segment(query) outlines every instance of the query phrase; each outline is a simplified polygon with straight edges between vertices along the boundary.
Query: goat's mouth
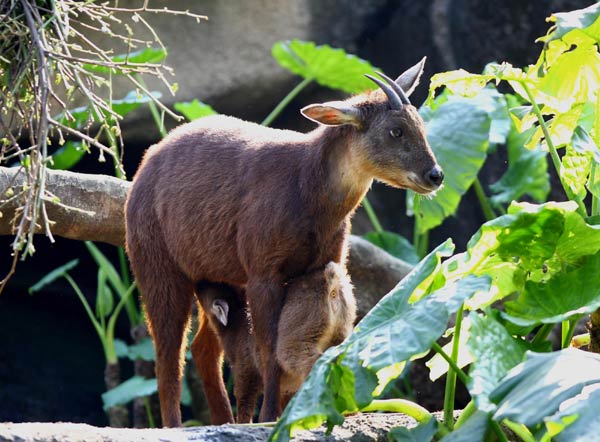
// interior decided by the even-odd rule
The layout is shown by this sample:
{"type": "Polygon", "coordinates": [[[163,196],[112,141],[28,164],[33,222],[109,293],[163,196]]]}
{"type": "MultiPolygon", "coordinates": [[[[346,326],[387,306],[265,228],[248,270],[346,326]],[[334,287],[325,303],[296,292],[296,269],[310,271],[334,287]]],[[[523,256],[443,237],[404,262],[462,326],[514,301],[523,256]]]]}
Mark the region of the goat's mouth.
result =
{"type": "Polygon", "coordinates": [[[407,187],[412,190],[422,195],[426,195],[431,193],[439,189],[441,187],[437,186],[427,186],[421,183],[409,176],[407,178],[410,184],[407,187]]]}

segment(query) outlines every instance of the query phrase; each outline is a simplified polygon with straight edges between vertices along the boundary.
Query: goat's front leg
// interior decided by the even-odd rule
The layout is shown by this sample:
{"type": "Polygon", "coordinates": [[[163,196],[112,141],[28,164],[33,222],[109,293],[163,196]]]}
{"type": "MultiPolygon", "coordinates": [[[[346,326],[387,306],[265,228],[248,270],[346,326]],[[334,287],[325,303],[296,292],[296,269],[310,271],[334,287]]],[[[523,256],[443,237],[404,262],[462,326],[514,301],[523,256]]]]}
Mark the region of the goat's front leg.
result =
{"type": "Polygon", "coordinates": [[[263,382],[264,394],[259,420],[263,422],[275,421],[279,414],[280,384],[282,369],[276,357],[276,349],[279,320],[284,300],[284,290],[283,283],[276,279],[257,279],[248,281],[246,292],[251,315],[263,382]]]}

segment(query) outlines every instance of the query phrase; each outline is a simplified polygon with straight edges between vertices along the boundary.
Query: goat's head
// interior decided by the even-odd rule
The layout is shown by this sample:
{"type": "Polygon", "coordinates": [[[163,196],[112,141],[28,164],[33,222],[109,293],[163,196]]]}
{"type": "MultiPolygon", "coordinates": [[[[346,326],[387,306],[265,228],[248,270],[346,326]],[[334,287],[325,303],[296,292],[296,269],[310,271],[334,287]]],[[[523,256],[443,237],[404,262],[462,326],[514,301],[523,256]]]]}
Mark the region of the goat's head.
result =
{"type": "Polygon", "coordinates": [[[310,105],[302,109],[303,116],[325,125],[335,126],[346,125],[353,126],[352,137],[353,154],[360,158],[361,167],[375,178],[396,187],[409,188],[421,194],[427,194],[439,188],[443,180],[443,173],[427,141],[423,121],[415,107],[410,103],[408,96],[415,88],[423,71],[425,57],[420,62],[403,73],[395,81],[380,73],[382,80],[371,76],[366,76],[379,86],[377,90],[353,97],[347,100],[310,105]]]}

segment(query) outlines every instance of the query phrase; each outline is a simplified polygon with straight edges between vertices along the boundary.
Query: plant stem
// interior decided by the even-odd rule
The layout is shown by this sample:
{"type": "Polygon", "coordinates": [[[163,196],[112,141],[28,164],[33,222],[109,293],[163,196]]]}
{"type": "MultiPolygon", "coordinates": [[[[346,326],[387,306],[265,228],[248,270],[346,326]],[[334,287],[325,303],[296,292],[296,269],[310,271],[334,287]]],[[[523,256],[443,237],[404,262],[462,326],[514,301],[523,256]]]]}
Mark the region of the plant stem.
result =
{"type": "Polygon", "coordinates": [[[426,253],[428,248],[429,232],[428,230],[423,233],[420,233],[420,217],[419,212],[421,200],[420,196],[414,192],[413,201],[413,214],[414,218],[413,239],[413,244],[416,252],[419,258],[423,258],[426,253]]]}
{"type": "Polygon", "coordinates": [[[511,430],[525,442],[536,442],[536,439],[525,425],[513,422],[507,419],[502,421],[502,424],[511,430]]]}
{"type": "Polygon", "coordinates": [[[490,204],[481,184],[480,180],[477,177],[473,183],[474,189],[480,204],[485,217],[487,221],[489,221],[496,218],[497,216],[490,204]]]}
{"type": "Polygon", "coordinates": [[[69,283],[74,290],[76,294],[80,300],[85,310],[97,333],[102,343],[108,363],[108,355],[106,355],[105,340],[105,332],[104,332],[91,309],[91,308],[84,295],[77,284],[70,276],[68,273],[64,273],[63,276],[69,283]]]}
{"type": "Polygon", "coordinates": [[[125,253],[124,247],[118,247],[118,252],[120,268],[121,276],[122,281],[125,286],[131,286],[131,281],[128,268],[127,259],[125,253]]]}
{"type": "Polygon", "coordinates": [[[506,436],[502,430],[499,424],[495,421],[491,420],[491,425],[492,429],[500,442],[508,442],[508,440],[506,436]]]}
{"type": "Polygon", "coordinates": [[[474,400],[471,400],[463,410],[457,420],[454,426],[455,430],[461,427],[468,419],[470,417],[478,410],[474,400]]]}
{"type": "Polygon", "coordinates": [[[143,400],[146,411],[148,419],[148,423],[150,428],[156,428],[156,426],[152,412],[150,406],[149,398],[150,397],[146,396],[142,398],[144,399],[143,400]]]}
{"type": "MultiPolygon", "coordinates": [[[[456,371],[449,367],[446,378],[444,402],[444,422],[451,430],[454,426],[454,408],[456,385],[456,371]]],[[[460,331],[462,322],[462,318],[464,309],[464,305],[461,305],[456,314],[456,320],[455,324],[451,357],[454,362],[458,361],[458,357],[460,341],[460,331]]]]}
{"type": "Polygon", "coordinates": [[[362,202],[363,207],[373,227],[377,233],[383,233],[383,229],[381,224],[372,206],[365,195],[362,202]]]}
{"type": "MultiPolygon", "coordinates": [[[[600,215],[600,197],[595,197],[592,193],[591,214],[593,216],[600,215]]],[[[596,179],[596,175],[600,173],[600,169],[598,168],[598,164],[593,158],[592,161],[590,176],[590,181],[592,182],[596,179]]],[[[598,94],[599,100],[600,103],[600,94],[598,94]]]]}
{"type": "MultiPolygon", "coordinates": [[[[167,135],[167,132],[164,125],[164,120],[159,113],[158,109],[153,100],[152,102],[152,97],[147,97],[149,98],[148,105],[157,128],[159,132],[163,138],[167,135]]],[[[136,74],[135,78],[143,87],[147,89],[147,87],[140,74],[136,74]]]]}
{"type": "Polygon", "coordinates": [[[533,346],[534,345],[539,344],[544,341],[552,330],[554,324],[544,324],[544,325],[540,327],[536,333],[532,341],[533,346]]]}
{"type": "MultiPolygon", "coordinates": [[[[388,399],[386,400],[374,400],[367,406],[358,411],[366,413],[366,412],[385,411],[405,414],[413,418],[420,423],[425,423],[435,418],[427,409],[411,401],[404,399],[388,399]]],[[[446,435],[450,430],[444,425],[438,422],[439,426],[438,430],[440,435],[446,435]]]]}
{"type": "Polygon", "coordinates": [[[262,122],[261,125],[265,126],[269,126],[279,115],[283,110],[304,88],[310,84],[314,80],[311,78],[306,78],[301,82],[288,93],[262,122]]]}
{"type": "Polygon", "coordinates": [[[561,172],[562,164],[556,148],[553,143],[550,133],[540,109],[536,102],[532,92],[526,82],[522,81],[520,83],[524,89],[528,97],[543,133],[556,171],[565,192],[568,198],[576,202],[578,206],[578,212],[582,217],[587,217],[587,211],[584,204],[579,197],[573,194],[563,180],[561,172]]]}
{"type": "Polygon", "coordinates": [[[436,341],[432,345],[432,349],[438,353],[444,358],[456,373],[458,377],[464,385],[467,385],[470,379],[468,375],[462,370],[450,356],[446,354],[440,345],[436,341]]]}
{"type": "Polygon", "coordinates": [[[575,319],[572,319],[562,322],[562,344],[561,348],[565,348],[569,347],[574,334],[577,322],[578,322],[579,316],[575,319]]]}

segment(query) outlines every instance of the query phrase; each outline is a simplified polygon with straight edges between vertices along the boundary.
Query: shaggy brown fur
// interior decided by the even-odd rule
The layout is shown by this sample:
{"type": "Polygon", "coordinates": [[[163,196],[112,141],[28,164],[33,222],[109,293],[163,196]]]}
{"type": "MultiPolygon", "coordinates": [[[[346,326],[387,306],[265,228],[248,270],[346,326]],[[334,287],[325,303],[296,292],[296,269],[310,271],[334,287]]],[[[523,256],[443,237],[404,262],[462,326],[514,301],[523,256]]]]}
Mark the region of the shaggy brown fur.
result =
{"type": "MultiPolygon", "coordinates": [[[[184,349],[182,344],[189,321],[196,282],[205,281],[244,286],[255,332],[265,393],[260,420],[274,420],[279,414],[279,389],[282,367],[275,356],[279,320],[287,281],[325,265],[331,261],[344,265],[350,217],[375,178],[398,187],[407,187],[424,194],[440,187],[442,175],[426,139],[423,122],[415,108],[407,104],[400,110],[391,110],[386,96],[380,90],[348,100],[308,106],[303,111],[305,116],[332,126],[321,126],[307,134],[268,128],[226,116],[205,117],[177,128],[147,152],[134,179],[126,204],[127,249],[145,308],[147,321],[157,352],[156,368],[163,426],[181,426],[179,404],[184,349]]],[[[203,377],[213,423],[233,422],[233,418],[219,370],[222,351],[210,327],[201,327],[192,345],[192,355],[203,377]]],[[[422,70],[421,62],[396,80],[407,91],[411,91],[422,70]]]]}
{"type": "MultiPolygon", "coordinates": [[[[288,284],[279,323],[276,356],[283,370],[280,388],[280,408],[284,407],[306,378],[316,360],[327,348],[340,343],[350,334],[356,317],[356,304],[349,279],[341,265],[331,262],[324,268],[294,279],[288,284]]],[[[211,325],[217,332],[234,377],[234,393],[237,404],[237,423],[251,422],[257,398],[262,390],[262,381],[255,341],[243,291],[221,284],[204,283],[199,285],[196,292],[211,325]]]]}

